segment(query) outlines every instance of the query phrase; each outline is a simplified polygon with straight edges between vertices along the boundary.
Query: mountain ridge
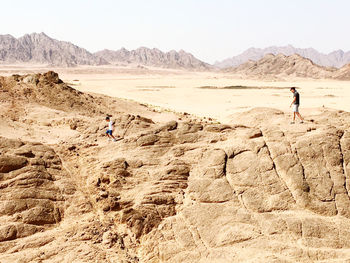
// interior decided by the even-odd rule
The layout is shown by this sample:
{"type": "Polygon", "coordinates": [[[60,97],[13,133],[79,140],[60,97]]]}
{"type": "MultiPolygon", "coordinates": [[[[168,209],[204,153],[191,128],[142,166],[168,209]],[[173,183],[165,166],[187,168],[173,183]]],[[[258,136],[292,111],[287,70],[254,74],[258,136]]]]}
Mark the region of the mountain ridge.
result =
{"type": "Polygon", "coordinates": [[[42,64],[52,66],[74,67],[80,65],[91,65],[95,66],[112,64],[126,66],[130,65],[139,66],[181,69],[196,70],[213,70],[217,68],[228,68],[237,67],[249,61],[258,61],[268,54],[291,56],[297,54],[304,58],[309,59],[315,64],[327,67],[334,67],[340,69],[336,78],[343,79],[348,79],[349,71],[346,65],[350,63],[350,51],[346,52],[340,49],[331,52],[327,54],[322,53],[313,48],[296,48],[291,45],[283,46],[273,46],[265,48],[250,48],[238,55],[222,61],[211,64],[201,61],[192,54],[187,52],[182,49],[178,51],[174,50],[164,52],[157,48],[150,48],[142,46],[133,50],[129,50],[123,47],[117,50],[104,49],[93,53],[70,42],[57,40],[42,32],[38,33],[26,34],[22,37],[16,38],[9,34],[0,35],[0,63],[7,64],[25,63],[32,64],[42,64]]]}
{"type": "Polygon", "coordinates": [[[167,52],[164,52],[156,48],[148,48],[143,46],[133,50],[128,50],[124,47],[118,50],[112,50],[106,49],[93,53],[98,57],[102,58],[112,64],[126,63],[127,64],[139,64],[147,66],[155,66],[169,68],[178,68],[197,69],[201,69],[203,70],[212,68],[212,66],[196,58],[190,53],[186,52],[182,49],[178,51],[174,50],[171,50],[167,52]]]}
{"type": "Polygon", "coordinates": [[[350,51],[345,52],[340,49],[333,51],[327,54],[320,52],[313,48],[296,48],[290,44],[286,46],[272,46],[265,48],[255,48],[253,47],[246,50],[238,55],[219,61],[215,62],[214,66],[221,68],[224,68],[238,66],[250,60],[256,61],[260,59],[267,54],[271,53],[275,55],[281,53],[288,56],[290,55],[297,54],[312,60],[316,64],[323,66],[335,67],[339,68],[349,63],[350,63],[350,51]]]}
{"type": "Polygon", "coordinates": [[[64,66],[68,67],[78,65],[98,65],[107,64],[107,62],[99,58],[96,58],[92,53],[69,42],[56,40],[48,36],[44,32],[38,33],[26,34],[22,37],[16,38],[10,35],[0,35],[0,61],[7,63],[27,63],[48,64],[54,66],[64,66]]]}
{"type": "Polygon", "coordinates": [[[16,38],[9,34],[4,35],[0,35],[0,63],[7,63],[12,64],[20,63],[43,64],[53,66],[60,66],[69,67],[81,65],[108,65],[109,63],[104,57],[117,64],[130,62],[144,66],[150,66],[168,68],[180,68],[196,70],[203,70],[210,69],[212,66],[196,58],[190,53],[183,50],[177,51],[173,50],[165,52],[155,48],[151,49],[146,47],[141,47],[135,50],[130,51],[124,48],[114,51],[106,49],[98,52],[92,53],[85,49],[66,41],[55,40],[42,32],[40,33],[25,34],[23,37],[16,38]]]}

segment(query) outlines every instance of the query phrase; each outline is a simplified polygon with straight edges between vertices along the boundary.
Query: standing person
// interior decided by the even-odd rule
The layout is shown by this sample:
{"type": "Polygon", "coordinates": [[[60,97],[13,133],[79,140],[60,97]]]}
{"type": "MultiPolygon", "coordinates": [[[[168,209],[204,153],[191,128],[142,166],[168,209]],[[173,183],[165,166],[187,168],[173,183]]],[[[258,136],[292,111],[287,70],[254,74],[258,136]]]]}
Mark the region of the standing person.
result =
{"type": "Polygon", "coordinates": [[[293,121],[290,123],[293,124],[295,123],[295,117],[296,115],[300,118],[301,122],[299,123],[303,123],[303,119],[304,120],[301,116],[299,112],[300,98],[300,96],[298,92],[297,92],[295,87],[290,88],[290,90],[293,94],[293,100],[290,106],[290,108],[293,104],[293,121]]]}
{"type": "Polygon", "coordinates": [[[108,115],[106,118],[106,120],[108,123],[108,128],[106,132],[106,134],[109,138],[110,140],[112,137],[113,141],[117,141],[113,134],[112,135],[113,131],[113,122],[108,115]]]}

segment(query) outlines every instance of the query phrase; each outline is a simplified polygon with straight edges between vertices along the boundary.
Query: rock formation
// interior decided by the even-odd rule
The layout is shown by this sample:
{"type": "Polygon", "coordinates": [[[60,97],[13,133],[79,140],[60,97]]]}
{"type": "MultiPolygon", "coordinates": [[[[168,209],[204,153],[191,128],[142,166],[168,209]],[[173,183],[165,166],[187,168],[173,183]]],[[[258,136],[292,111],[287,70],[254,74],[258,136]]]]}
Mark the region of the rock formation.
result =
{"type": "Polygon", "coordinates": [[[0,79],[0,262],[7,262],[346,262],[350,260],[350,199],[349,195],[350,153],[349,113],[321,108],[319,115],[306,116],[306,124],[290,126],[285,113],[278,110],[263,108],[233,115],[230,124],[200,121],[190,115],[172,114],[167,122],[153,121],[161,114],[138,104],[104,96],[80,93],[62,82],[54,71],[43,74],[4,77],[0,79]],[[117,142],[108,142],[104,135],[106,124],[104,117],[109,113],[115,121],[116,134],[125,138],[117,142]]]}
{"type": "Polygon", "coordinates": [[[271,78],[282,79],[288,77],[312,78],[319,79],[332,79],[349,80],[350,72],[349,66],[347,65],[339,69],[327,67],[323,67],[315,64],[310,60],[297,55],[286,56],[282,54],[275,55],[271,54],[268,54],[258,61],[250,61],[234,68],[229,68],[224,71],[247,77],[260,79],[271,78]]]}
{"type": "Polygon", "coordinates": [[[341,80],[349,80],[350,78],[350,64],[348,64],[346,65],[341,68],[335,73],[333,78],[341,80]]]}

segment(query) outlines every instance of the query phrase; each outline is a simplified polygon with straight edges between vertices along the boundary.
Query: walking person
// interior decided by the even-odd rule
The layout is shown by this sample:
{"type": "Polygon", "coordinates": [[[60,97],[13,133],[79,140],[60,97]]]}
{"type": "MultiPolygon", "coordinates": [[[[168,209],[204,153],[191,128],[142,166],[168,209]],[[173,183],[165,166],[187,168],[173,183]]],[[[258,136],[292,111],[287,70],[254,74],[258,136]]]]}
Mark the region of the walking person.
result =
{"type": "Polygon", "coordinates": [[[106,118],[106,120],[108,123],[108,128],[106,132],[107,137],[108,135],[109,140],[112,139],[114,140],[112,141],[117,141],[117,140],[113,134],[113,122],[108,115],[106,118]]]}
{"type": "Polygon", "coordinates": [[[293,124],[295,123],[295,116],[297,115],[300,119],[301,120],[300,123],[303,123],[303,119],[299,112],[300,99],[300,95],[297,91],[295,87],[290,88],[290,90],[293,94],[293,100],[290,106],[291,108],[293,105],[293,121],[290,123],[293,124]]]}

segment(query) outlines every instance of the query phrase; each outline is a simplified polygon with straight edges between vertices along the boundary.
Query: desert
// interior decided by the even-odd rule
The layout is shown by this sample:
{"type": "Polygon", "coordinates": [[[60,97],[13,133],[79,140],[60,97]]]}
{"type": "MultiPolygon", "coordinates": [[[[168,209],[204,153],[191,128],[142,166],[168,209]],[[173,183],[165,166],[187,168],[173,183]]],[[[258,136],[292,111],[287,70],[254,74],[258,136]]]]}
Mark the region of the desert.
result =
{"type": "Polygon", "coordinates": [[[348,225],[350,206],[348,179],[350,164],[349,105],[337,103],[346,96],[347,82],[328,80],[263,81],[259,80],[233,79],[221,72],[193,72],[159,69],[145,73],[141,69],[90,68],[57,69],[60,75],[52,71],[44,73],[27,73],[41,68],[11,67],[2,70],[1,85],[1,232],[0,239],[1,262],[331,262],[344,262],[350,258],[348,225]],[[289,89],[291,85],[299,87],[303,100],[302,113],[305,119],[305,124],[290,125],[291,113],[288,107],[291,97],[289,89]],[[124,139],[117,142],[109,142],[104,134],[106,124],[104,118],[108,114],[114,118],[116,134],[124,139]],[[13,75],[13,70],[24,75],[13,75]]]}
{"type": "MultiPolygon", "coordinates": [[[[192,71],[177,69],[125,67],[91,67],[87,66],[75,68],[53,68],[64,81],[79,91],[97,93],[139,102],[162,110],[191,113],[199,118],[207,117],[222,122],[230,122],[234,113],[246,111],[258,107],[268,107],[277,109],[287,112],[291,111],[289,106],[291,99],[290,87],[295,86],[303,93],[301,110],[307,112],[317,112],[321,108],[326,108],[350,111],[348,100],[350,99],[350,80],[324,79],[319,79],[296,77],[286,77],[277,79],[269,77],[263,79],[246,77],[240,74],[234,74],[230,72],[204,71],[192,71]]],[[[46,68],[39,66],[35,67],[26,65],[9,65],[0,69],[0,75],[7,76],[17,73],[26,74],[37,72],[45,72],[46,68]]]]}
{"type": "Polygon", "coordinates": [[[347,1],[257,1],[157,1],[34,1],[2,1],[0,40],[0,263],[296,263],[350,263],[350,38],[345,32],[350,6],[347,1]]]}

